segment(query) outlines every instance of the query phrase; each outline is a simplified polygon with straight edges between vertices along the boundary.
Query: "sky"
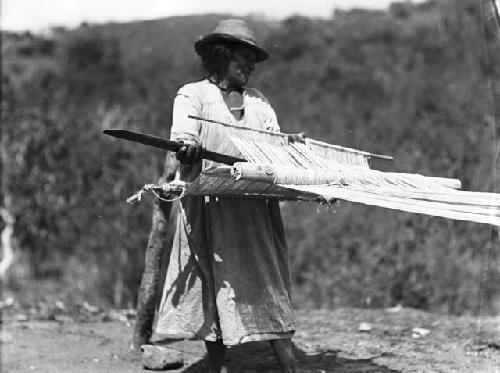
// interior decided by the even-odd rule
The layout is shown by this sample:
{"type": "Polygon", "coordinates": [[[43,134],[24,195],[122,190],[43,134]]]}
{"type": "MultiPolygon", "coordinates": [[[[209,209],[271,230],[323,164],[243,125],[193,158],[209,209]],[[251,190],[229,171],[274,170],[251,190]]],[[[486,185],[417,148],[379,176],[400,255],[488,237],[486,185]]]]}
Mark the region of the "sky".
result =
{"type": "MultiPolygon", "coordinates": [[[[182,15],[206,13],[231,13],[237,15],[243,15],[251,13],[263,15],[270,18],[281,19],[292,14],[298,14],[314,17],[329,17],[334,9],[365,8],[385,8],[390,4],[391,0],[254,0],[245,2],[234,0],[81,0],[1,0],[0,19],[1,29],[16,31],[28,30],[40,32],[48,29],[52,26],[61,26],[72,27],[77,26],[84,21],[92,23],[115,21],[119,22],[137,20],[153,19],[177,15],[182,15]]],[[[422,0],[413,0],[417,2],[422,0]]]]}

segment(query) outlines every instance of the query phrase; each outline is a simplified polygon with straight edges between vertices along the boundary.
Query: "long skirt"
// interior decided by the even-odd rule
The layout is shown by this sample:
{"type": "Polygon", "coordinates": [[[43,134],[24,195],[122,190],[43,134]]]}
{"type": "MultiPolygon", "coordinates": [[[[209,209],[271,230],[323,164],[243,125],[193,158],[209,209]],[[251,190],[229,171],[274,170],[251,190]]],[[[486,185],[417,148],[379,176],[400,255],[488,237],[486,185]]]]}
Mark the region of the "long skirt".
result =
{"type": "Polygon", "coordinates": [[[180,204],[175,234],[157,323],[155,332],[165,337],[201,339],[209,341],[222,340],[225,345],[233,345],[251,341],[291,338],[295,329],[293,312],[290,297],[290,275],[286,240],[278,202],[273,200],[230,198],[184,197],[180,204]]]}

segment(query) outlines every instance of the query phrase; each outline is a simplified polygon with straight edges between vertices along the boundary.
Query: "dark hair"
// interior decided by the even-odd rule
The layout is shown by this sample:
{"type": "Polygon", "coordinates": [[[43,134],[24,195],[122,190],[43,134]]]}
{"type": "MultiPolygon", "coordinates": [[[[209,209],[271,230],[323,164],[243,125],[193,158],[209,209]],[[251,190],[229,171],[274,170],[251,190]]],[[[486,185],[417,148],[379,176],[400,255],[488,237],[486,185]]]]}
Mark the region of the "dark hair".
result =
{"type": "Polygon", "coordinates": [[[233,49],[233,45],[230,43],[222,43],[209,43],[203,47],[200,51],[201,62],[203,67],[208,74],[208,76],[214,76],[217,82],[221,81],[224,77],[232,57],[233,49]]]}

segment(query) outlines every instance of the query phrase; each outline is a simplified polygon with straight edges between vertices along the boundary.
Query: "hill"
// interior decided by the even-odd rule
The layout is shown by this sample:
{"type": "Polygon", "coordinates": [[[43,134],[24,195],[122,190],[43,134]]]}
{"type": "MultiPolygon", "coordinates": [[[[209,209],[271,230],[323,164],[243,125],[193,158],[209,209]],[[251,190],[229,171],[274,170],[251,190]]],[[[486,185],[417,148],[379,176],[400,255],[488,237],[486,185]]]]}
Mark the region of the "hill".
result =
{"type": "MultiPolygon", "coordinates": [[[[211,30],[221,15],[201,15],[121,24],[85,25],[73,30],[56,29],[48,36],[2,32],[2,175],[2,204],[16,219],[14,230],[16,261],[6,281],[9,291],[29,301],[45,297],[49,290],[23,295],[27,278],[56,289],[56,296],[90,300],[95,303],[134,306],[150,221],[151,201],[138,205],[124,205],[123,200],[144,184],[158,180],[164,155],[160,152],[103,138],[100,131],[106,127],[120,127],[168,136],[173,97],[180,86],[202,76],[192,45],[197,36],[211,30]]],[[[441,0],[413,4],[404,2],[393,4],[388,11],[338,11],[328,21],[294,16],[279,23],[254,17],[249,19],[272,58],[257,69],[251,83],[263,91],[275,109],[284,132],[305,132],[309,136],[342,145],[395,156],[393,164],[374,164],[378,168],[462,179],[465,189],[485,191],[496,185],[494,166],[496,140],[489,110],[487,83],[493,73],[484,54],[479,5],[474,0],[455,1],[441,0]]],[[[324,210],[312,205],[285,203],[283,207],[293,271],[294,299],[297,307],[385,307],[397,304],[448,313],[499,313],[500,256],[495,247],[497,231],[488,226],[396,212],[345,203],[324,210]]]]}

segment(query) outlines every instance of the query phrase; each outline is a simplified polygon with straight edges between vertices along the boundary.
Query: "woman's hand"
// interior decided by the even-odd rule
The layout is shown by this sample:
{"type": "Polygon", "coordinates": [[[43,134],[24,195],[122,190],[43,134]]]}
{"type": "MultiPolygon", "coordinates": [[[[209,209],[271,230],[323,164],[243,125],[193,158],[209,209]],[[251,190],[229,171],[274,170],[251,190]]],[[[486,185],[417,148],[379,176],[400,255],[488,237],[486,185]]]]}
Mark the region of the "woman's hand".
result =
{"type": "Polygon", "coordinates": [[[201,144],[186,144],[181,147],[176,153],[176,157],[182,165],[193,165],[199,162],[202,158],[202,148],[201,144]]]}
{"type": "Polygon", "coordinates": [[[176,157],[180,164],[180,180],[190,182],[196,179],[200,173],[202,168],[202,148],[201,144],[184,144],[176,153],[176,157]]]}
{"type": "Polygon", "coordinates": [[[294,134],[288,134],[288,139],[289,143],[305,143],[305,140],[306,136],[304,132],[300,132],[302,133],[294,134]]]}

